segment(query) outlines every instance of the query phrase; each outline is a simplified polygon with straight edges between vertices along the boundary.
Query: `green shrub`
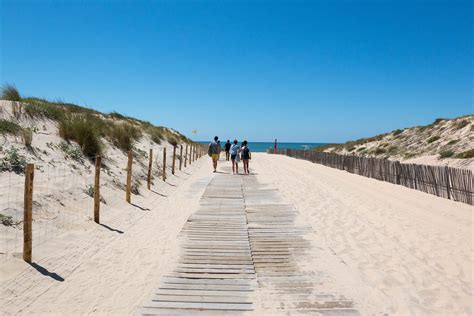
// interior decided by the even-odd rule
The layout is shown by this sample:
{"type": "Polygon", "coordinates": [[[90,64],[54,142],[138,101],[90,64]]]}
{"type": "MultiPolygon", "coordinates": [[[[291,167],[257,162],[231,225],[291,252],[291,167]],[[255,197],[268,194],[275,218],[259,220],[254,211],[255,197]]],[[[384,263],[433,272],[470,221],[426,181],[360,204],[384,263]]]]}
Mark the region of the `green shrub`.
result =
{"type": "Polygon", "coordinates": [[[0,119],[0,134],[6,134],[17,135],[22,131],[22,127],[18,124],[14,122],[8,120],[2,119],[0,119]]]}
{"type": "Polygon", "coordinates": [[[68,143],[64,141],[62,141],[58,146],[58,148],[62,150],[65,154],[65,158],[69,158],[79,162],[83,162],[84,161],[81,149],[74,145],[68,143]]]}
{"type": "Polygon", "coordinates": [[[19,223],[14,221],[12,216],[11,216],[0,214],[0,223],[4,225],[5,226],[13,226],[18,224],[19,223]]]}
{"type": "Polygon", "coordinates": [[[45,101],[38,99],[27,99],[23,102],[26,102],[24,108],[25,115],[30,118],[34,118],[38,117],[51,119],[57,121],[61,120],[65,115],[65,110],[61,107],[55,104],[45,101]]]}
{"type": "Polygon", "coordinates": [[[459,139],[454,139],[456,140],[452,140],[447,143],[447,145],[452,145],[457,143],[458,141],[459,143],[459,139]]]}
{"type": "Polygon", "coordinates": [[[470,149],[470,150],[463,152],[457,155],[456,154],[456,158],[466,159],[469,158],[473,158],[474,156],[474,149],[470,149]]]}
{"type": "Polygon", "coordinates": [[[443,118],[438,118],[431,124],[434,125],[435,125],[440,123],[445,120],[447,119],[443,118]]]}
{"type": "Polygon", "coordinates": [[[62,138],[68,141],[76,141],[79,145],[84,155],[91,158],[101,154],[102,150],[102,144],[100,140],[100,135],[99,130],[89,116],[84,117],[76,115],[71,115],[59,121],[59,133],[62,138]]]}
{"type": "Polygon", "coordinates": [[[359,147],[357,150],[357,152],[360,152],[366,149],[366,147],[359,147]]]}
{"type": "Polygon", "coordinates": [[[377,155],[383,154],[387,151],[383,148],[377,147],[379,148],[375,149],[374,154],[377,155]]]}
{"type": "Polygon", "coordinates": [[[14,172],[18,174],[20,174],[24,173],[26,166],[27,162],[26,161],[26,157],[22,155],[18,152],[18,149],[12,147],[7,152],[6,150],[5,155],[4,157],[0,159],[0,172],[8,171],[10,172],[14,172]]]}
{"type": "Polygon", "coordinates": [[[394,155],[398,152],[399,148],[396,146],[392,146],[394,145],[390,146],[387,149],[387,153],[390,155],[394,155]]]}
{"type": "Polygon", "coordinates": [[[402,133],[403,131],[404,130],[398,129],[392,132],[393,136],[396,136],[402,133]]]}
{"type": "Polygon", "coordinates": [[[177,146],[178,142],[175,137],[169,137],[168,140],[169,143],[174,146],[177,146]]]}
{"type": "Polygon", "coordinates": [[[163,128],[159,127],[148,128],[147,132],[150,136],[153,142],[160,145],[164,138],[163,132],[163,128]]]}
{"type": "Polygon", "coordinates": [[[141,132],[138,128],[131,124],[127,123],[122,123],[113,125],[110,131],[110,137],[113,144],[119,148],[124,151],[128,151],[132,149],[134,144],[141,136],[141,132]]]}
{"type": "Polygon", "coordinates": [[[14,85],[6,84],[2,87],[2,97],[0,97],[4,100],[13,101],[17,102],[21,101],[21,97],[18,91],[14,85]]]}
{"type": "Polygon", "coordinates": [[[439,156],[441,159],[451,157],[455,154],[454,153],[452,150],[442,150],[441,152],[440,150],[439,156]]]}
{"type": "Polygon", "coordinates": [[[428,144],[432,143],[440,139],[440,136],[437,135],[435,136],[430,137],[427,141],[428,144]]]}

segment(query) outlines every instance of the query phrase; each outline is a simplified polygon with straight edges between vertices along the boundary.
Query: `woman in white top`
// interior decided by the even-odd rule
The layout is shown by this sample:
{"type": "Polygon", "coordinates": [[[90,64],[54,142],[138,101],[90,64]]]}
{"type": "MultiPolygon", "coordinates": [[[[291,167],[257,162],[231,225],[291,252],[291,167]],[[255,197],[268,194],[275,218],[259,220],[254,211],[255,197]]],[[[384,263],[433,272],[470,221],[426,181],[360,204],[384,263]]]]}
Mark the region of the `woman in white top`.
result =
{"type": "Polygon", "coordinates": [[[240,160],[240,146],[238,145],[238,141],[235,139],[230,149],[230,153],[232,164],[232,168],[233,174],[238,174],[238,163],[240,160]]]}

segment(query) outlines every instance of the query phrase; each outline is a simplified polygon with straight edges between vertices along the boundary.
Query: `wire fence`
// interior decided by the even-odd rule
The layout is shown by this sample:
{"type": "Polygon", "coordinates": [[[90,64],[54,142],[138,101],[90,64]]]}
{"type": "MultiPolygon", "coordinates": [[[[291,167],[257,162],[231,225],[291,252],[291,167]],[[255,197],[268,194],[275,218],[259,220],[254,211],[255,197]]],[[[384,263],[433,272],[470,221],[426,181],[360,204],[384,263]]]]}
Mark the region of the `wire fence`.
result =
{"type": "Polygon", "coordinates": [[[348,171],[348,172],[383,181],[401,185],[441,197],[468,204],[473,205],[473,201],[474,178],[471,170],[466,169],[454,168],[446,166],[434,166],[414,164],[407,164],[389,160],[367,157],[343,155],[332,153],[322,153],[306,150],[284,149],[278,149],[275,151],[270,149],[266,152],[273,153],[306,160],[333,168],[348,171]]]}
{"type": "MultiPolygon", "coordinates": [[[[203,146],[197,144],[187,145],[181,151],[181,145],[169,148],[156,146],[148,153],[138,150],[133,151],[131,165],[122,157],[101,157],[98,178],[100,184],[96,187],[96,176],[95,157],[83,157],[78,161],[67,159],[53,159],[48,162],[35,162],[34,168],[31,216],[32,218],[31,228],[32,249],[66,232],[77,229],[91,221],[101,222],[95,216],[96,204],[109,223],[120,217],[119,208],[134,207],[126,201],[127,190],[133,196],[140,195],[149,180],[151,190],[158,191],[158,181],[164,181],[174,173],[185,170],[184,162],[186,159],[186,168],[205,153],[203,146]],[[130,186],[126,185],[130,173],[130,186]],[[186,148],[188,156],[184,157],[186,148]]],[[[25,187],[25,164],[20,164],[0,171],[0,263],[15,258],[21,258],[23,254],[25,235],[29,233],[25,229],[25,202],[27,198],[25,187]]]]}

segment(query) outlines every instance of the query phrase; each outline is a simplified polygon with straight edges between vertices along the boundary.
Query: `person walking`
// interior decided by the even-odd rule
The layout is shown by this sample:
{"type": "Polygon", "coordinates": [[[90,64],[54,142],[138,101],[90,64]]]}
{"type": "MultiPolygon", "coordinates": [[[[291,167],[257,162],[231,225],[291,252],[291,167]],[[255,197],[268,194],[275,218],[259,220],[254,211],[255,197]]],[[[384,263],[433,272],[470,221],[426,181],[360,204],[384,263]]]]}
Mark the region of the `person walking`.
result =
{"type": "Polygon", "coordinates": [[[221,153],[222,149],[220,140],[217,141],[218,145],[218,160],[220,160],[221,153]]]}
{"type": "Polygon", "coordinates": [[[226,161],[229,161],[230,159],[230,151],[231,145],[230,140],[227,140],[226,144],[225,145],[225,149],[226,161]]]}
{"type": "Polygon", "coordinates": [[[217,172],[217,162],[219,158],[220,150],[220,146],[218,143],[218,136],[214,136],[214,141],[209,144],[208,153],[208,155],[212,158],[212,162],[214,170],[213,173],[217,172]]]}
{"type": "Polygon", "coordinates": [[[251,155],[247,140],[242,141],[241,156],[243,162],[244,174],[249,174],[249,160],[251,159],[251,155]]]}
{"type": "Polygon", "coordinates": [[[233,143],[230,148],[230,156],[232,164],[232,168],[233,174],[238,174],[238,163],[240,159],[239,154],[240,156],[240,146],[238,145],[238,141],[235,139],[233,142],[233,143]]]}

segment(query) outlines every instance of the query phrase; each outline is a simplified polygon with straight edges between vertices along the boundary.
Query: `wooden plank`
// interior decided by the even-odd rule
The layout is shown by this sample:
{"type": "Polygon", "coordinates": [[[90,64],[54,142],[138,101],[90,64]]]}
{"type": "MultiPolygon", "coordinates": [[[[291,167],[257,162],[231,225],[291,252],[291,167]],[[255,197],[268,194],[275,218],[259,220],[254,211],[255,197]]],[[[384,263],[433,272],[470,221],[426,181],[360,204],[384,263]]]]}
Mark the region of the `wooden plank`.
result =
{"type": "Polygon", "coordinates": [[[235,297],[228,295],[229,296],[201,295],[168,295],[156,294],[152,297],[152,301],[157,302],[176,302],[199,303],[214,303],[237,304],[252,304],[251,300],[247,297],[241,296],[235,296],[235,297]]]}
{"type": "Polygon", "coordinates": [[[154,301],[146,303],[144,307],[153,308],[178,308],[185,309],[208,310],[216,310],[237,311],[252,311],[253,309],[252,304],[236,304],[214,303],[203,303],[181,302],[157,302],[154,301]]]}

